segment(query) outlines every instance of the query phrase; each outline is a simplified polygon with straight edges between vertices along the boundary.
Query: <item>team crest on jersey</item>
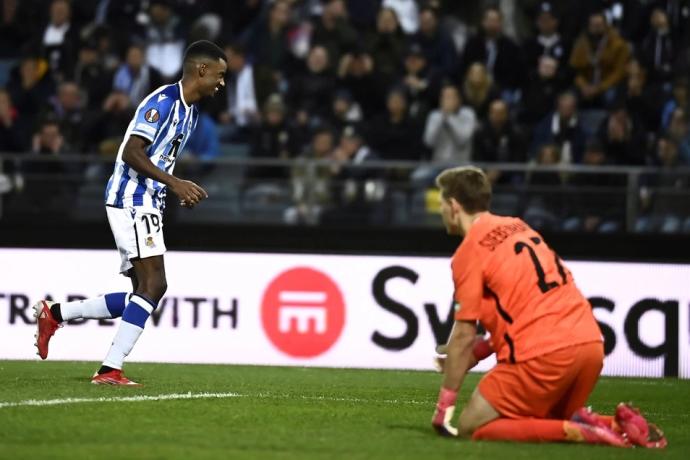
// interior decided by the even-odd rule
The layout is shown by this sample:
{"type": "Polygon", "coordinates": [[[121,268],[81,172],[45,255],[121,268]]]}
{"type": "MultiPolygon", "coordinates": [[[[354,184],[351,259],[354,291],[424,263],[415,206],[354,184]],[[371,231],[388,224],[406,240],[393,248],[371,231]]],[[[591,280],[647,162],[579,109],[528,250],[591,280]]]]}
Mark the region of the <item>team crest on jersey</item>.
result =
{"type": "Polygon", "coordinates": [[[158,121],[160,116],[158,111],[153,108],[148,110],[145,114],[145,120],[150,123],[154,123],[158,121]]]}

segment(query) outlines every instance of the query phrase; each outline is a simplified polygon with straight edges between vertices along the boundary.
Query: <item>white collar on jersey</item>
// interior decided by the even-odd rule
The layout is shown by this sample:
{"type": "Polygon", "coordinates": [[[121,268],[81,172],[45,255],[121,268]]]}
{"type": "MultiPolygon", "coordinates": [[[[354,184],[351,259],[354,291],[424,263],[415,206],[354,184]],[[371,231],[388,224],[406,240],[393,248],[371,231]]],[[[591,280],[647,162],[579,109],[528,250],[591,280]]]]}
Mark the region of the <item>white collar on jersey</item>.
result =
{"type": "Polygon", "coordinates": [[[183,89],[181,79],[178,83],[180,94],[180,98],[186,108],[190,108],[189,103],[188,105],[184,98],[183,89]]]}

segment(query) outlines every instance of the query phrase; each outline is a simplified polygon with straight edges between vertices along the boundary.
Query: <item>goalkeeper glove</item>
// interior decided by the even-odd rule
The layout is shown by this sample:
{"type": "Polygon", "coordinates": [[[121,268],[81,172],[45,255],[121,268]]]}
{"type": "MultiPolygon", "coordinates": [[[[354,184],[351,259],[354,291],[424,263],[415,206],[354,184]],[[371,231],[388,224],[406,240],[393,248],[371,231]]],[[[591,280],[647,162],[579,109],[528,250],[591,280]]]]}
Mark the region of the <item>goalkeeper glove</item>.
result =
{"type": "Polygon", "coordinates": [[[453,427],[451,423],[454,413],[457,396],[457,391],[450,390],[442,387],[440,391],[438,400],[432,420],[432,425],[440,436],[455,437],[459,434],[457,428],[453,427]]]}

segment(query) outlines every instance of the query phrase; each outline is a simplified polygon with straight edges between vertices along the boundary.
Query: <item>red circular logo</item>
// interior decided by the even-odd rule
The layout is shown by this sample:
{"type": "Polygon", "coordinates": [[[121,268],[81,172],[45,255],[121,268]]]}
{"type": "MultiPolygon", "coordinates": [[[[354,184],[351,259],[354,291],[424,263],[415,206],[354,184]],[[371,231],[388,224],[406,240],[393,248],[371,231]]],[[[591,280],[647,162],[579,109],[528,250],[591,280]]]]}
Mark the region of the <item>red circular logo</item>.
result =
{"type": "Polygon", "coordinates": [[[292,357],[310,358],[322,354],[334,345],[342,331],[345,319],[345,308],[342,295],[338,287],[330,277],[319,271],[309,268],[300,267],[283,272],[270,283],[264,294],[262,302],[262,323],[268,337],[275,347],[292,357]]]}

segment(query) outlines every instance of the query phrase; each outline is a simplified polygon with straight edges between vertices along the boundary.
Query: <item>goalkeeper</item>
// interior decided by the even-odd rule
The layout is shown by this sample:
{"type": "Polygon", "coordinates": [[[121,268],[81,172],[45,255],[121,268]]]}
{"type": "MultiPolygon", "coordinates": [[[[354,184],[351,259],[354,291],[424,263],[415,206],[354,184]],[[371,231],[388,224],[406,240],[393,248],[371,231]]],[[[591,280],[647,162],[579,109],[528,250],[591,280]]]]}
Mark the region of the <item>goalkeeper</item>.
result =
{"type": "Polygon", "coordinates": [[[447,233],[464,237],[451,262],[455,293],[455,323],[447,344],[447,357],[440,362],[444,377],[432,423],[440,435],[466,437],[478,440],[577,442],[625,447],[636,445],[648,447],[664,447],[667,443],[660,430],[648,423],[636,409],[624,404],[619,405],[614,416],[603,416],[583,408],[598,379],[604,360],[603,340],[589,303],[576,286],[571,273],[537,233],[518,218],[496,216],[488,212],[491,196],[490,182],[484,172],[474,167],[462,167],[443,171],[436,180],[441,192],[441,212],[447,233]],[[496,351],[497,365],[482,378],[459,417],[457,429],[451,424],[458,392],[468,370],[492,351],[496,351]],[[488,343],[475,342],[477,320],[492,334],[488,343]]]}

